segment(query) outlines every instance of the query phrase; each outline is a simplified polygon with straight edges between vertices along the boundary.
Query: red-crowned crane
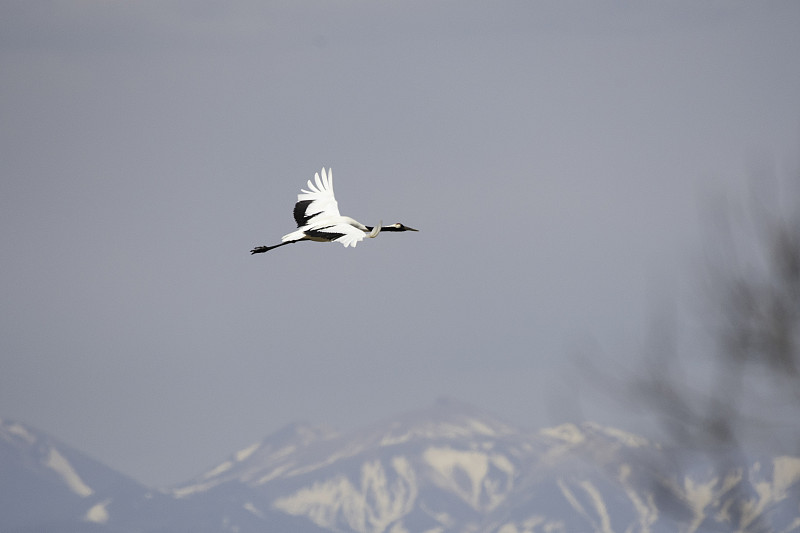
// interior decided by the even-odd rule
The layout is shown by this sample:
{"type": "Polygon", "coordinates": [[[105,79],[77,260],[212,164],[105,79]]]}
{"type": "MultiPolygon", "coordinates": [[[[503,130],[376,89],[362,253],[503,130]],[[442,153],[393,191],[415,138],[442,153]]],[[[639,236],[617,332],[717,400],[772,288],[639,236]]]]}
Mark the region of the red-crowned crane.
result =
{"type": "Polygon", "coordinates": [[[334,196],[332,177],[332,170],[322,168],[321,173],[316,173],[313,182],[308,180],[308,190],[302,188],[293,212],[298,229],[283,236],[280,244],[269,246],[257,246],[251,250],[251,254],[262,253],[281,246],[301,241],[340,242],[346,247],[350,246],[354,247],[366,237],[374,238],[382,231],[400,232],[417,230],[397,223],[386,226],[378,225],[373,227],[364,225],[354,219],[340,214],[338,208],[338,204],[334,196]]]}

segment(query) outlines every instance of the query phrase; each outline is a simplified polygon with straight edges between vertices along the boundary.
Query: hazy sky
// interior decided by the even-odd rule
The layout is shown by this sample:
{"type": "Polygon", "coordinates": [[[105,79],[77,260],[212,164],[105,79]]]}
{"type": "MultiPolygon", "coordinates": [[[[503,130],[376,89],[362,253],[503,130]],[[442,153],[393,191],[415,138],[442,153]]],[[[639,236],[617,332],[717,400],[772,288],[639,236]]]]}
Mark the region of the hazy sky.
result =
{"type": "Polygon", "coordinates": [[[573,355],[590,353],[596,366],[614,374],[632,371],[654,300],[687,291],[698,258],[704,197],[740,188],[753,161],[796,166],[800,124],[800,6],[798,2],[502,2],[446,1],[126,2],[25,0],[0,3],[0,414],[32,424],[147,484],[180,482],[293,420],[351,428],[450,396],[483,408],[519,425],[533,428],[585,418],[638,430],[628,409],[591,384],[573,355]],[[293,228],[292,207],[300,187],[324,165],[331,166],[341,212],[370,225],[401,221],[420,233],[383,234],[354,248],[307,242],[250,257],[253,245],[274,244],[293,228]]]}

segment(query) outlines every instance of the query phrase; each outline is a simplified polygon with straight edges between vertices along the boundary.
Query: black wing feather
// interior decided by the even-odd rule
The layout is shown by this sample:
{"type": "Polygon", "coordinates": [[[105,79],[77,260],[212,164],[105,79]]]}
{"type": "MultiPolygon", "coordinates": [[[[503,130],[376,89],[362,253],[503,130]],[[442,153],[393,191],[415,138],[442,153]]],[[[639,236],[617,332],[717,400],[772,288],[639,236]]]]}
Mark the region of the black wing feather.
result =
{"type": "Polygon", "coordinates": [[[307,209],[310,204],[313,203],[313,200],[303,200],[296,203],[293,211],[293,215],[298,227],[299,228],[306,225],[310,219],[318,213],[307,214],[307,209]]]}
{"type": "Polygon", "coordinates": [[[322,230],[332,227],[331,225],[326,227],[312,230],[308,230],[304,231],[305,235],[311,238],[316,238],[328,241],[334,241],[339,238],[345,235],[344,233],[328,232],[322,230]]]}

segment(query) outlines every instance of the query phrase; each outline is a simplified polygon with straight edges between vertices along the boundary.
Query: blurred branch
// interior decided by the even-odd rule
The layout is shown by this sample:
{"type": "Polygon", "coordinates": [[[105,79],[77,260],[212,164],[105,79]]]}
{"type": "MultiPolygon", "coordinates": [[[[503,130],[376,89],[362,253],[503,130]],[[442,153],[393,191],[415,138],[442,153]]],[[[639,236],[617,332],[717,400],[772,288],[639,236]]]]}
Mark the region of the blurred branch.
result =
{"type": "MultiPolygon", "coordinates": [[[[682,360],[677,348],[677,332],[674,326],[665,327],[666,320],[658,319],[648,345],[651,353],[644,377],[637,385],[638,392],[660,417],[668,434],[685,445],[737,447],[750,426],[760,428],[781,413],[761,410],[764,402],[787,406],[787,402],[800,405],[800,204],[792,206],[788,213],[776,206],[768,209],[762,197],[760,203],[753,199],[749,211],[751,232],[729,228],[728,238],[717,241],[728,243],[729,248],[709,266],[708,298],[712,315],[706,317],[715,347],[707,353],[694,354],[692,364],[708,371],[705,381],[681,376],[678,367],[682,360]],[[704,385],[704,393],[691,388],[699,383],[704,385]],[[756,242],[741,242],[748,235],[752,235],[756,242]]],[[[793,449],[783,452],[800,452],[800,429],[794,420],[785,420],[787,426],[793,430],[793,449]]]]}
{"type": "MultiPolygon", "coordinates": [[[[787,196],[780,192],[800,192],[799,174],[794,180],[776,186],[777,194],[752,193],[745,220],[732,219],[730,209],[713,227],[721,231],[706,249],[719,252],[706,267],[706,314],[703,318],[713,342],[711,349],[680,353],[675,316],[658,316],[645,343],[649,354],[642,376],[634,381],[634,397],[648,406],[668,439],[679,448],[698,450],[707,455],[719,473],[727,473],[744,467],[745,449],[767,454],[800,454],[800,420],[796,417],[800,406],[800,194],[787,196]]],[[[749,496],[741,483],[726,496],[733,502],[732,509],[744,509],[749,496]]],[[[677,469],[663,472],[653,481],[657,486],[681,473],[677,469]]],[[[733,521],[728,524],[730,530],[753,529],[733,521]]],[[[763,181],[753,178],[754,192],[763,181]]],[[[719,528],[720,524],[711,521],[706,527],[719,528]]]]}

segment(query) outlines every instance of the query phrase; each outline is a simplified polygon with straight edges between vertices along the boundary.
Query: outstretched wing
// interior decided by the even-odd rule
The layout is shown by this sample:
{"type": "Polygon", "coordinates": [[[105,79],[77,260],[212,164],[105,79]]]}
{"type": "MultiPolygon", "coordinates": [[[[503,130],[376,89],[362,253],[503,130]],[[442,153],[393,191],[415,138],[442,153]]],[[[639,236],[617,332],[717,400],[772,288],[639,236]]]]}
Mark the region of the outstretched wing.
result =
{"type": "Polygon", "coordinates": [[[321,173],[316,173],[313,180],[307,182],[308,189],[302,189],[294,208],[293,214],[298,227],[295,231],[283,236],[283,242],[306,239],[327,242],[338,242],[347,247],[353,247],[367,236],[366,227],[351,218],[341,216],[338,209],[338,204],[334,196],[331,169],[322,168],[321,173]]]}
{"type": "Polygon", "coordinates": [[[315,173],[314,181],[308,180],[308,190],[302,188],[294,208],[293,214],[298,228],[315,224],[315,218],[324,219],[340,216],[338,204],[334,196],[332,180],[332,168],[327,173],[323,167],[321,173],[315,173]]]}

